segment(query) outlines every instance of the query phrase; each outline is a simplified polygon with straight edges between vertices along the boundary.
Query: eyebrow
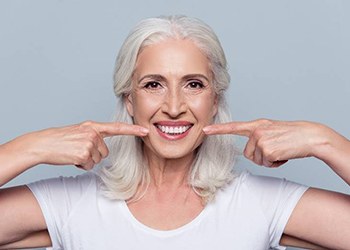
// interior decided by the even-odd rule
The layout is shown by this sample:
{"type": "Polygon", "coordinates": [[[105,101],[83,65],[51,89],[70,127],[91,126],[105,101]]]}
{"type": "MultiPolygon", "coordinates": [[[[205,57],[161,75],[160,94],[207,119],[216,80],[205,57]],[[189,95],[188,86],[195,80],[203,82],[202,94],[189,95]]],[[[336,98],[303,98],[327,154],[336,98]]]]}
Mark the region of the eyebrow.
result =
{"type": "MultiPolygon", "coordinates": [[[[166,81],[166,78],[163,76],[159,74],[149,74],[142,77],[138,80],[138,84],[139,83],[145,79],[148,78],[150,78],[157,81],[166,81]]],[[[210,82],[210,81],[207,76],[206,76],[202,74],[190,74],[186,75],[181,78],[182,80],[186,80],[194,78],[201,78],[205,79],[209,84],[210,82]]]]}
{"type": "Polygon", "coordinates": [[[145,79],[148,78],[150,78],[157,81],[165,81],[166,79],[165,77],[159,74],[150,74],[146,75],[142,77],[138,80],[138,84],[139,83],[145,79]]]}

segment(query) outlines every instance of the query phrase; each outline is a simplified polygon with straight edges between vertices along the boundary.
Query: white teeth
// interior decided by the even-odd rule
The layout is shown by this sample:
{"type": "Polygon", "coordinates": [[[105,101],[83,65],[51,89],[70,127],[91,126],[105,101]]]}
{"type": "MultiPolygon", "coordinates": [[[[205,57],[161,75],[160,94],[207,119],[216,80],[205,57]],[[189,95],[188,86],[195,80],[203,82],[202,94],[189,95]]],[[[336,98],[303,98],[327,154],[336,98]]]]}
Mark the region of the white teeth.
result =
{"type": "Polygon", "coordinates": [[[181,134],[186,132],[191,126],[192,125],[184,126],[175,126],[177,127],[171,126],[167,126],[157,125],[157,126],[163,133],[175,135],[173,134],[181,134]]]}

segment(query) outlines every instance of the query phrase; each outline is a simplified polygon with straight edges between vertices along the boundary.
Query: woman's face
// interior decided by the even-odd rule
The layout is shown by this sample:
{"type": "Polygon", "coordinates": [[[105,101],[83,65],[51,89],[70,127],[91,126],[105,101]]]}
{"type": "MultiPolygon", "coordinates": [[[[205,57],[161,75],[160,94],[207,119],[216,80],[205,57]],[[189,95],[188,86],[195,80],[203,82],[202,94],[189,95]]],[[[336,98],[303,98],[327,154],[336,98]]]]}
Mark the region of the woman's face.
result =
{"type": "Polygon", "coordinates": [[[213,118],[217,111],[217,102],[212,83],[212,74],[209,66],[209,62],[205,55],[198,49],[194,43],[188,40],[169,39],[159,43],[145,47],[140,53],[137,60],[136,66],[132,80],[132,93],[125,98],[126,103],[129,114],[134,118],[134,122],[149,129],[149,133],[147,137],[143,138],[146,152],[153,152],[159,157],[169,159],[173,159],[183,157],[193,153],[203,140],[204,136],[202,128],[212,122],[213,118]]]}

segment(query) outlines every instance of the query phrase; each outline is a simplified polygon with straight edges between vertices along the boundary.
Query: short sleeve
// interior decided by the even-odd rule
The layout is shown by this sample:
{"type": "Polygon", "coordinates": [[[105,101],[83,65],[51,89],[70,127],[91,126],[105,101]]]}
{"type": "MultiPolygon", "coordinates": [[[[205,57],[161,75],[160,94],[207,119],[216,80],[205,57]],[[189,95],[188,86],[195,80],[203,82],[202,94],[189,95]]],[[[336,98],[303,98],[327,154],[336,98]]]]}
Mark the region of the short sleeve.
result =
{"type": "Polygon", "coordinates": [[[264,176],[257,176],[247,173],[246,182],[249,187],[258,200],[259,204],[261,204],[261,209],[266,218],[269,229],[270,245],[272,249],[285,249],[279,245],[285,227],[296,205],[304,193],[308,188],[306,186],[282,179],[264,176]]]}
{"type": "Polygon", "coordinates": [[[96,189],[96,177],[94,173],[89,172],[84,174],[73,177],[61,177],[38,181],[27,185],[37,199],[43,213],[47,226],[52,243],[53,249],[62,249],[62,240],[60,232],[61,232],[63,228],[74,208],[84,196],[87,193],[93,191],[90,189],[96,189]]]}

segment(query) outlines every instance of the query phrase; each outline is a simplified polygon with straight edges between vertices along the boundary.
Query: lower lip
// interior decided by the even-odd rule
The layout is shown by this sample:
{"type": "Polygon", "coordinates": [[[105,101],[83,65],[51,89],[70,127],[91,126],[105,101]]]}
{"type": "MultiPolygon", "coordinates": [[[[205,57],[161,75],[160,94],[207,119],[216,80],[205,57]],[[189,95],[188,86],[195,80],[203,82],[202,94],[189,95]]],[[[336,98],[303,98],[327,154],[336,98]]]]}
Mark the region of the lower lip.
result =
{"type": "Polygon", "coordinates": [[[164,138],[168,140],[178,140],[182,139],[187,136],[192,127],[191,127],[185,132],[181,134],[176,134],[172,135],[162,132],[157,126],[156,129],[159,135],[164,138]]]}

